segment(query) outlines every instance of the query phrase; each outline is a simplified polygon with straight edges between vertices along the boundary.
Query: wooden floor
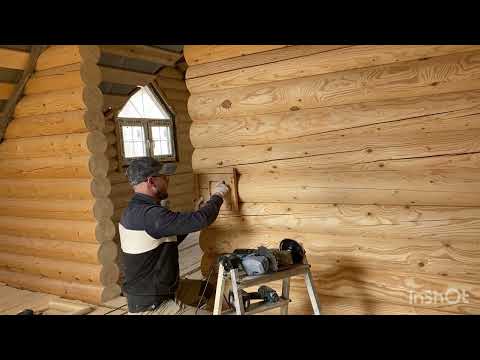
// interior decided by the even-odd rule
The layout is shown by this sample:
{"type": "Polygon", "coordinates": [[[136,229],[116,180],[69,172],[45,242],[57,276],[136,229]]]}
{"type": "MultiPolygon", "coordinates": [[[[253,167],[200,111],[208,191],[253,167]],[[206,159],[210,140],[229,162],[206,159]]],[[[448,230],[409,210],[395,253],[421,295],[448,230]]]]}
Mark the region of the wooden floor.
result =
{"type": "MultiPolygon", "coordinates": [[[[49,307],[49,303],[60,300],[64,302],[75,304],[82,304],[91,308],[87,315],[125,315],[128,311],[125,297],[120,296],[101,305],[102,306],[89,304],[77,301],[62,299],[59,296],[43,293],[14,288],[0,282],[0,315],[15,315],[24,310],[29,309],[47,315],[67,315],[62,311],[53,309],[43,310],[49,307]]],[[[202,275],[200,271],[200,264],[202,252],[198,244],[198,232],[190,235],[179,245],[179,255],[180,275],[182,278],[195,279],[202,279],[202,275]]]]}

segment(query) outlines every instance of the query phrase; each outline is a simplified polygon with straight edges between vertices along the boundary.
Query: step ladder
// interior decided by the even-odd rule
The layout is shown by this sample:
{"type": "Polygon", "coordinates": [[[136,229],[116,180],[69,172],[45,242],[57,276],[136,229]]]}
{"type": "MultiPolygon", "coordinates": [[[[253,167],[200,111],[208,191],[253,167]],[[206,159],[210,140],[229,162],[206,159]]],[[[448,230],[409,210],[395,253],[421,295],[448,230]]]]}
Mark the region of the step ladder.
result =
{"type": "Polygon", "coordinates": [[[288,315],[288,305],[291,300],[289,299],[290,283],[290,278],[294,276],[303,275],[304,277],[308,293],[313,309],[315,315],[320,315],[320,304],[311,273],[310,266],[305,258],[303,264],[297,264],[276,272],[257,276],[247,276],[244,272],[237,269],[233,269],[229,272],[225,271],[223,265],[219,264],[216,292],[213,315],[251,315],[276,308],[280,308],[280,315],[288,315]],[[250,287],[282,279],[282,293],[278,302],[272,303],[267,303],[263,301],[258,303],[252,303],[246,311],[244,304],[240,297],[240,290],[250,287]],[[226,280],[230,279],[234,296],[234,302],[235,310],[227,310],[222,312],[222,306],[226,280]]]}

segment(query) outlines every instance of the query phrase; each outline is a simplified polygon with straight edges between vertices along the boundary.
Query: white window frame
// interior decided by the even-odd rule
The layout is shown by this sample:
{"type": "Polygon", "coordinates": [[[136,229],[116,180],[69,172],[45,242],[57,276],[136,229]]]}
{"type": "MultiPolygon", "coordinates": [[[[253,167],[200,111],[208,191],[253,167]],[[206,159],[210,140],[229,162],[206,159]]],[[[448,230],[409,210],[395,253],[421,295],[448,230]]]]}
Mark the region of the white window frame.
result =
{"type": "Polygon", "coordinates": [[[164,162],[177,162],[177,149],[174,121],[175,115],[169,107],[153,87],[149,86],[149,89],[156,99],[170,116],[170,119],[140,118],[127,118],[117,117],[117,133],[119,153],[121,160],[122,166],[128,166],[132,160],[138,159],[136,157],[126,158],[125,155],[123,134],[122,130],[123,126],[143,126],[144,131],[146,150],[146,156],[164,162]],[[153,155],[153,147],[152,126],[168,126],[170,131],[172,143],[171,142],[172,155],[153,155]]]}

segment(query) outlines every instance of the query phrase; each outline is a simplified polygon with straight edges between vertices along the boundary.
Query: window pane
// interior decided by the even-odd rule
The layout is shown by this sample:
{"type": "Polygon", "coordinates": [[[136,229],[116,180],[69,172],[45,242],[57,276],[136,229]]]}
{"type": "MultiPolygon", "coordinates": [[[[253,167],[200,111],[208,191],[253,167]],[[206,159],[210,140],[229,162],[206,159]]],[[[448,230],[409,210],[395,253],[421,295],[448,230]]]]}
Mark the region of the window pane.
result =
{"type": "Polygon", "coordinates": [[[156,126],[152,126],[154,127],[151,127],[152,133],[152,139],[155,140],[159,140],[160,138],[160,127],[156,126]]]}
{"type": "Polygon", "coordinates": [[[166,126],[161,128],[161,139],[163,140],[170,141],[170,128],[166,126]]]}
{"type": "Polygon", "coordinates": [[[171,155],[171,152],[169,147],[169,143],[165,141],[162,141],[161,144],[161,150],[163,155],[171,155]]]}
{"type": "Polygon", "coordinates": [[[132,142],[124,142],[124,147],[125,157],[128,158],[134,157],[132,142]]]}
{"type": "Polygon", "coordinates": [[[139,157],[146,156],[146,145],[145,141],[144,128],[141,126],[123,126],[122,131],[124,138],[124,146],[125,158],[139,157]]]}
{"type": "Polygon", "coordinates": [[[127,118],[139,118],[142,116],[141,115],[136,109],[131,102],[131,100],[129,100],[124,107],[120,112],[118,116],[120,117],[127,118]]]}
{"type": "Polygon", "coordinates": [[[164,119],[170,119],[171,117],[168,111],[164,107],[160,100],[146,87],[143,87],[135,93],[128,101],[127,103],[122,109],[119,114],[119,117],[132,118],[141,118],[164,119]]]}
{"type": "Polygon", "coordinates": [[[123,137],[125,141],[133,140],[132,139],[132,127],[128,126],[123,126],[122,129],[123,137]]]}
{"type": "Polygon", "coordinates": [[[135,142],[135,156],[137,157],[141,157],[146,156],[146,152],[145,143],[143,142],[135,142]]]}
{"type": "Polygon", "coordinates": [[[133,140],[138,141],[144,141],[145,138],[144,133],[144,128],[140,126],[134,126],[133,129],[133,140]]]}

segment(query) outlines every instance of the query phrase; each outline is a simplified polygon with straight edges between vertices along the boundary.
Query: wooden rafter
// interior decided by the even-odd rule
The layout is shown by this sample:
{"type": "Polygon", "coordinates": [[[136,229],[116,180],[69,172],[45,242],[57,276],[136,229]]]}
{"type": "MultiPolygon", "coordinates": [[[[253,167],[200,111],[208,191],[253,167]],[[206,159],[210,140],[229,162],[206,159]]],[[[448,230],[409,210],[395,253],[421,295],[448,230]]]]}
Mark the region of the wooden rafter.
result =
{"type": "Polygon", "coordinates": [[[28,66],[28,62],[30,57],[30,53],[23,51],[13,50],[15,49],[0,48],[0,67],[9,69],[24,70],[28,66]]]}
{"type": "Polygon", "coordinates": [[[155,75],[151,74],[147,74],[133,71],[115,68],[104,66],[99,66],[102,74],[102,81],[112,83],[143,86],[149,83],[155,79],[155,75]]]}
{"type": "Polygon", "coordinates": [[[16,87],[5,105],[2,115],[0,119],[0,143],[3,141],[4,135],[9,123],[10,122],[16,105],[20,99],[23,93],[26,84],[30,78],[34,71],[38,58],[43,51],[49,46],[45,45],[36,45],[33,46],[29,56],[28,63],[24,71],[20,80],[16,85],[16,87]]]}
{"type": "Polygon", "coordinates": [[[182,54],[149,46],[143,45],[101,45],[100,47],[102,52],[120,56],[132,58],[136,58],[155,63],[163,65],[172,66],[182,57],[182,54]]]}

